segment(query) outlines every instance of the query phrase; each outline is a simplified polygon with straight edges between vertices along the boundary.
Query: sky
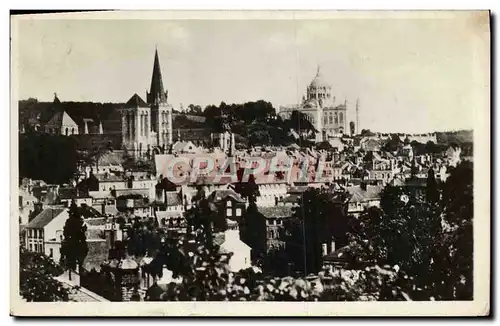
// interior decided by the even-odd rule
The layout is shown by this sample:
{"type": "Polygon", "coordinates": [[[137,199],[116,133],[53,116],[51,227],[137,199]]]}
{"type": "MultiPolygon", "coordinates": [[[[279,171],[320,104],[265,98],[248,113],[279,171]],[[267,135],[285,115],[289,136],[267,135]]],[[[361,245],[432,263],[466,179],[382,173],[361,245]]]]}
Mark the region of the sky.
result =
{"type": "Polygon", "coordinates": [[[472,129],[478,107],[485,107],[485,90],[489,81],[489,45],[475,19],[466,14],[444,12],[432,15],[382,15],[361,16],[337,15],[324,19],[220,19],[73,19],[69,16],[56,19],[24,18],[13,22],[12,60],[20,99],[36,98],[40,101],[51,101],[56,92],[61,101],[125,102],[136,92],[144,99],[150,86],[155,48],[158,49],[164,85],[169,92],[169,102],[177,109],[193,104],[202,105],[255,101],[260,99],[272,102],[275,107],[298,103],[320,64],[324,76],[332,85],[332,94],[339,101],[348,100],[348,120],[356,121],[355,104],[359,98],[360,127],[383,132],[428,132],[440,130],[472,129]]]}

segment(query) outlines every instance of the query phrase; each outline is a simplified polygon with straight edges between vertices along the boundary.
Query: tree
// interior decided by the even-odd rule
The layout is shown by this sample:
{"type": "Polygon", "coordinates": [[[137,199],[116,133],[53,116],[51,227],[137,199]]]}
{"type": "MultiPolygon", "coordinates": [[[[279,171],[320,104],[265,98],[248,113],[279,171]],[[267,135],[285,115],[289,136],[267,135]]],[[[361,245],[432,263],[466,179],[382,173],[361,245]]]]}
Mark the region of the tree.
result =
{"type": "Polygon", "coordinates": [[[86,240],[86,231],[87,229],[84,223],[81,212],[74,201],[72,201],[69,211],[69,217],[66,221],[63,232],[64,237],[61,246],[61,260],[65,268],[69,270],[69,277],[71,281],[71,271],[81,267],[88,252],[88,248],[86,240]]]}
{"type": "Polygon", "coordinates": [[[391,133],[390,138],[385,144],[383,148],[385,151],[394,152],[398,151],[403,147],[403,143],[402,143],[398,134],[392,134],[391,133]]]}
{"type": "Polygon", "coordinates": [[[464,162],[453,170],[442,191],[436,186],[433,172],[429,171],[426,198],[419,196],[405,188],[388,186],[383,191],[381,201],[381,210],[370,209],[361,215],[362,231],[351,239],[363,248],[361,254],[364,260],[380,264],[396,265],[407,273],[413,287],[412,298],[427,300],[432,297],[438,300],[471,300],[473,293],[473,241],[472,224],[473,208],[472,163],[464,162]]]}
{"type": "Polygon", "coordinates": [[[43,302],[68,301],[68,290],[62,284],[53,278],[63,273],[62,268],[44,255],[39,253],[31,252],[21,249],[19,258],[20,270],[20,295],[29,302],[43,302]]]}
{"type": "Polygon", "coordinates": [[[214,242],[212,231],[212,222],[210,214],[206,212],[206,208],[200,203],[189,210],[186,215],[187,223],[187,234],[179,239],[166,238],[158,253],[149,267],[153,275],[161,275],[163,265],[173,272],[173,277],[182,276],[182,284],[178,285],[170,284],[170,290],[165,293],[161,300],[176,301],[188,301],[221,300],[220,292],[225,287],[228,273],[223,257],[219,252],[219,248],[214,242]]]}
{"type": "Polygon", "coordinates": [[[412,192],[400,187],[387,186],[382,193],[381,206],[384,216],[371,222],[366,220],[365,228],[372,228],[370,241],[376,253],[375,258],[380,263],[393,265],[397,264],[401,269],[412,275],[419,276],[424,280],[435,255],[435,240],[441,232],[439,213],[420,198],[414,196],[412,192]]]}
{"type": "Polygon", "coordinates": [[[77,143],[75,138],[70,137],[33,133],[19,135],[19,171],[20,177],[25,177],[37,180],[43,180],[48,183],[53,184],[61,184],[68,183],[74,176],[77,171],[77,163],[78,159],[77,150],[77,143]]]}
{"type": "Polygon", "coordinates": [[[288,129],[292,129],[301,134],[305,132],[306,133],[319,132],[315,128],[313,124],[308,119],[307,115],[299,111],[293,110],[291,116],[286,122],[288,129]]]}
{"type": "Polygon", "coordinates": [[[430,203],[438,204],[439,200],[439,191],[436,179],[435,180],[435,175],[434,171],[431,167],[428,171],[428,174],[426,188],[426,200],[430,203]]]}
{"type": "Polygon", "coordinates": [[[191,103],[188,107],[187,114],[196,115],[200,115],[202,114],[202,110],[201,106],[192,104],[191,103]]]}
{"type": "Polygon", "coordinates": [[[349,125],[350,129],[351,135],[354,135],[355,133],[355,125],[354,121],[350,121],[349,125]]]}
{"type": "Polygon", "coordinates": [[[373,136],[376,134],[374,133],[368,129],[362,129],[360,134],[362,135],[360,136],[373,136]]]}
{"type": "Polygon", "coordinates": [[[299,206],[294,211],[292,218],[285,220],[285,230],[287,230],[283,238],[288,255],[293,262],[295,269],[306,273],[316,273],[321,269],[323,262],[323,244],[327,244],[327,247],[330,247],[331,242],[335,240],[336,246],[343,246],[347,244],[347,233],[353,229],[344,204],[346,193],[336,193],[328,189],[316,189],[310,188],[304,192],[299,200],[299,206]]]}
{"type": "Polygon", "coordinates": [[[469,300],[473,300],[473,215],[474,211],[473,196],[473,163],[464,161],[451,171],[450,175],[444,186],[442,203],[443,211],[443,220],[445,224],[445,231],[443,236],[440,256],[442,259],[436,261],[436,271],[441,278],[440,286],[444,287],[441,291],[443,299],[469,300]]]}

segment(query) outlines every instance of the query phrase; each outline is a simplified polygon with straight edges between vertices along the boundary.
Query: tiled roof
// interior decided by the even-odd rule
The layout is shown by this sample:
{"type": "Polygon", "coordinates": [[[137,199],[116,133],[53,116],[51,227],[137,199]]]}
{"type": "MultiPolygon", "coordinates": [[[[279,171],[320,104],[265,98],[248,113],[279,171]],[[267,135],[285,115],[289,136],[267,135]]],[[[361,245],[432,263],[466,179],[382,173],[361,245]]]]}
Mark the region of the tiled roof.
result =
{"type": "Polygon", "coordinates": [[[291,217],[293,214],[293,208],[290,206],[273,206],[271,207],[260,207],[259,206],[258,211],[266,217],[269,218],[282,218],[291,217]]]}
{"type": "Polygon", "coordinates": [[[144,107],[149,107],[149,105],[136,93],[126,102],[125,107],[129,108],[144,107]]]}
{"type": "Polygon", "coordinates": [[[63,208],[46,208],[39,214],[30,222],[28,223],[27,228],[35,228],[39,229],[44,227],[48,224],[56,217],[66,210],[63,208]]]}
{"type": "Polygon", "coordinates": [[[115,192],[117,198],[121,196],[129,196],[134,195],[137,197],[145,197],[149,196],[149,189],[133,189],[130,188],[126,189],[116,189],[115,192]]]}
{"type": "Polygon", "coordinates": [[[107,242],[104,239],[100,241],[87,241],[88,251],[87,255],[84,260],[83,267],[88,271],[92,270],[93,268],[99,271],[103,263],[107,260],[109,253],[109,247],[107,242]]]}
{"type": "Polygon", "coordinates": [[[285,197],[282,201],[284,203],[297,203],[297,202],[300,197],[300,196],[295,194],[291,194],[291,195],[285,197]]]}
{"type": "Polygon", "coordinates": [[[288,193],[293,194],[306,192],[305,191],[310,187],[306,186],[293,186],[288,189],[288,193]]]}
{"type": "Polygon", "coordinates": [[[87,241],[88,240],[98,240],[103,239],[104,231],[104,229],[96,228],[88,228],[86,232],[87,241]]]}
{"type": "Polygon", "coordinates": [[[95,174],[94,176],[96,177],[99,182],[123,182],[124,180],[124,178],[120,176],[117,176],[113,174],[95,174]]]}
{"type": "Polygon", "coordinates": [[[107,166],[114,165],[118,166],[122,164],[123,162],[123,152],[121,151],[114,151],[112,152],[108,152],[103,155],[100,157],[98,162],[99,166],[107,166]]]}
{"type": "Polygon", "coordinates": [[[383,186],[375,185],[367,185],[365,190],[362,189],[361,186],[355,186],[347,187],[346,189],[349,193],[351,196],[350,202],[362,202],[370,200],[375,200],[380,199],[380,194],[383,190],[383,186]]]}
{"type": "Polygon", "coordinates": [[[220,190],[216,190],[211,194],[216,202],[224,199],[228,197],[230,197],[239,202],[244,203],[245,201],[240,195],[233,190],[231,189],[222,189],[220,190]]]}
{"type": "Polygon", "coordinates": [[[101,217],[102,215],[99,211],[90,206],[85,205],[81,204],[83,205],[79,207],[81,213],[84,218],[94,218],[101,217]]]}
{"type": "Polygon", "coordinates": [[[105,225],[107,221],[106,218],[90,218],[85,220],[85,223],[92,226],[96,226],[105,225]]]}
{"type": "Polygon", "coordinates": [[[166,196],[165,201],[168,207],[169,206],[175,206],[182,205],[182,201],[178,193],[176,192],[172,192],[168,191],[170,192],[166,192],[166,196]]]}

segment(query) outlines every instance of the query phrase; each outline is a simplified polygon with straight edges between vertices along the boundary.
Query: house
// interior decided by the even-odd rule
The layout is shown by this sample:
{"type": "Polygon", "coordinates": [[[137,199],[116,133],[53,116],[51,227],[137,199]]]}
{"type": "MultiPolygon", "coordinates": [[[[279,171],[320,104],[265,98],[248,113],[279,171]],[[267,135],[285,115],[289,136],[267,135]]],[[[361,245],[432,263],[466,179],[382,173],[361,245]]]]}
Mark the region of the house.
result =
{"type": "Polygon", "coordinates": [[[378,185],[367,185],[364,181],[358,186],[354,186],[346,187],[346,191],[349,193],[350,197],[348,205],[348,214],[351,214],[357,217],[367,208],[372,207],[380,207],[380,196],[384,186],[378,185]]]}
{"type": "Polygon", "coordinates": [[[342,138],[336,137],[328,140],[329,145],[335,150],[338,152],[342,152],[344,150],[345,146],[341,139],[342,138]]]}
{"type": "Polygon", "coordinates": [[[220,246],[219,252],[222,254],[228,254],[229,256],[228,267],[230,271],[235,272],[251,267],[251,248],[245,243],[240,239],[240,235],[239,231],[238,222],[227,219],[227,228],[224,232],[224,242],[220,246]]]}
{"type": "Polygon", "coordinates": [[[370,138],[365,138],[360,141],[360,148],[364,150],[366,152],[379,152],[381,147],[380,141],[376,139],[370,138]]]}
{"type": "Polygon", "coordinates": [[[413,147],[409,144],[405,144],[401,150],[401,151],[400,155],[406,158],[411,161],[413,158],[414,154],[413,147]]]}
{"type": "Polygon", "coordinates": [[[26,246],[27,250],[35,252],[43,253],[49,257],[59,260],[60,253],[58,249],[63,238],[63,231],[66,221],[69,217],[67,208],[46,208],[25,226],[26,234],[26,246]],[[59,243],[59,245],[52,245],[55,243],[59,243]]]}
{"type": "Polygon", "coordinates": [[[92,197],[92,207],[99,212],[104,215],[116,215],[118,212],[116,208],[116,199],[112,196],[110,192],[106,191],[89,191],[89,196],[92,197]]]}
{"type": "Polygon", "coordinates": [[[172,229],[173,228],[183,228],[185,225],[185,219],[183,216],[184,211],[184,207],[182,199],[180,194],[175,191],[165,191],[165,196],[162,200],[153,202],[152,207],[153,213],[158,221],[158,225],[172,229]]]}
{"type": "Polygon", "coordinates": [[[105,174],[94,175],[97,179],[98,183],[98,189],[92,189],[92,190],[105,192],[105,190],[109,192],[113,190],[124,189],[128,188],[127,180],[122,176],[118,176],[110,173],[103,173],[105,174]]]}
{"type": "Polygon", "coordinates": [[[23,225],[28,223],[30,214],[32,214],[35,209],[35,205],[38,201],[37,198],[28,192],[22,189],[20,189],[19,194],[19,223],[23,225]]]}
{"type": "Polygon", "coordinates": [[[395,174],[399,172],[394,159],[387,159],[380,157],[377,153],[373,154],[372,163],[368,171],[368,179],[377,180],[382,180],[384,184],[388,183],[394,178],[395,174]]]}
{"type": "Polygon", "coordinates": [[[239,221],[243,215],[246,209],[246,201],[237,193],[231,189],[222,189],[215,191],[210,195],[208,199],[215,204],[218,210],[220,217],[232,220],[239,221]]]}
{"type": "Polygon", "coordinates": [[[72,188],[59,188],[59,203],[69,208],[73,200],[78,207],[85,205],[91,207],[93,204],[93,198],[87,194],[79,192],[78,189],[72,188]]]}
{"type": "Polygon", "coordinates": [[[124,172],[123,165],[122,167],[123,162],[123,158],[124,154],[123,151],[110,151],[112,152],[107,152],[103,154],[98,158],[96,163],[90,166],[85,166],[85,173],[88,178],[91,172],[98,175],[106,173],[110,174],[114,173],[115,174],[119,174],[124,172]]]}
{"type": "Polygon", "coordinates": [[[66,111],[61,111],[55,113],[53,117],[45,124],[45,131],[52,134],[69,136],[70,135],[76,135],[79,133],[78,124],[70,116],[66,111]]]}
{"type": "Polygon", "coordinates": [[[288,205],[286,206],[262,207],[258,209],[261,214],[265,216],[266,220],[266,234],[267,250],[283,247],[284,243],[280,238],[281,233],[284,228],[284,224],[285,220],[291,218],[293,214],[293,207],[288,205]]]}
{"type": "Polygon", "coordinates": [[[270,207],[274,206],[287,195],[287,182],[264,182],[262,183],[258,183],[259,195],[256,199],[257,206],[262,207],[270,207]]]}
{"type": "Polygon", "coordinates": [[[456,145],[452,145],[447,149],[446,154],[446,159],[449,166],[455,167],[460,163],[461,159],[461,148],[456,145]]]}
{"type": "Polygon", "coordinates": [[[143,196],[140,194],[135,194],[131,193],[131,194],[120,195],[116,197],[116,207],[119,212],[126,212],[131,214],[137,217],[149,217],[153,216],[153,212],[152,207],[148,198],[143,196]]]}
{"type": "Polygon", "coordinates": [[[93,134],[103,134],[102,122],[97,120],[74,115],[70,115],[65,109],[64,111],[62,104],[55,93],[53,104],[55,113],[45,125],[45,132],[52,134],[68,136],[72,135],[93,134]]]}
{"type": "Polygon", "coordinates": [[[332,163],[331,169],[332,173],[332,179],[335,180],[340,180],[347,174],[350,176],[350,172],[349,174],[348,169],[349,168],[351,164],[348,162],[342,161],[339,161],[332,163]],[[347,172],[346,174],[345,172],[346,170],[347,172]]]}

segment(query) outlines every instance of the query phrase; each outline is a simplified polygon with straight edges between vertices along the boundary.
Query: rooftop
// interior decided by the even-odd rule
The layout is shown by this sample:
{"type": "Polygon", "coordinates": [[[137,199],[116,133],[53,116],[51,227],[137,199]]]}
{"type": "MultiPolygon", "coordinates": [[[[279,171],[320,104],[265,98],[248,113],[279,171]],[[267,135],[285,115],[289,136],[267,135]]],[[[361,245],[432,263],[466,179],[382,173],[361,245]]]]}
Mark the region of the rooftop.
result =
{"type": "Polygon", "coordinates": [[[380,199],[380,194],[383,190],[383,186],[377,185],[367,185],[365,190],[360,186],[355,186],[347,187],[346,189],[347,191],[351,196],[350,202],[362,202],[370,200],[375,200],[380,199]]]}
{"type": "Polygon", "coordinates": [[[268,218],[282,218],[291,217],[293,214],[293,208],[290,206],[274,206],[270,207],[259,207],[258,209],[261,214],[268,218]]]}
{"type": "Polygon", "coordinates": [[[64,208],[46,208],[39,214],[30,222],[26,226],[26,228],[34,228],[38,229],[43,228],[50,223],[50,222],[64,211],[67,210],[64,208]]]}

